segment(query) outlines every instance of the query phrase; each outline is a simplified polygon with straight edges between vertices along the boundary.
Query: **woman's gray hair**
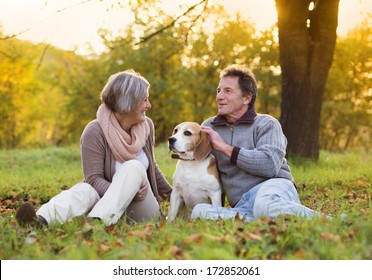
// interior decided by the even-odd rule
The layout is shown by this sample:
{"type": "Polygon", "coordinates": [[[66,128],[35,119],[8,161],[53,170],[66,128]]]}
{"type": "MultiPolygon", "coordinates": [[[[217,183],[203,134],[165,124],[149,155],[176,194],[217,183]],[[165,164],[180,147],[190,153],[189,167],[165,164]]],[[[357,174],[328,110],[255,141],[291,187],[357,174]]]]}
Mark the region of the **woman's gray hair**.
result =
{"type": "Polygon", "coordinates": [[[148,81],[138,73],[131,69],[121,72],[119,72],[110,76],[108,80],[101,93],[101,100],[111,111],[116,112],[120,114],[126,114],[136,109],[140,102],[147,98],[148,93],[150,85],[148,81]]]}

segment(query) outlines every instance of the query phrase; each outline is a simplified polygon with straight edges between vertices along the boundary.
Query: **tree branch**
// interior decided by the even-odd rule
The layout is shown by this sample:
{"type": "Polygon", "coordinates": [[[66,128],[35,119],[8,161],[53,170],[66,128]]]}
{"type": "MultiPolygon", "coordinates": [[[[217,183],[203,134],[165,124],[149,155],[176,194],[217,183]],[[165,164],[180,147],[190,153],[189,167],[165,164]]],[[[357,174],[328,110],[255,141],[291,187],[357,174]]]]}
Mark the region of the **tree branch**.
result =
{"type": "Polygon", "coordinates": [[[93,0],[84,0],[86,1],[82,1],[78,3],[74,4],[64,8],[57,10],[56,13],[59,13],[65,10],[75,7],[80,5],[85,4],[92,1],[93,0]]]}
{"type": "Polygon", "coordinates": [[[18,36],[30,30],[28,29],[25,30],[18,33],[3,37],[0,37],[0,40],[5,40],[13,38],[18,36]]]}
{"type": "Polygon", "coordinates": [[[41,66],[43,61],[48,48],[50,47],[50,44],[47,44],[44,48],[43,52],[39,60],[39,62],[36,68],[36,71],[38,71],[40,67],[41,66]]]}
{"type": "MultiPolygon", "coordinates": [[[[197,7],[202,4],[205,3],[204,8],[204,10],[208,3],[208,0],[203,0],[201,1],[193,6],[192,6],[186,11],[173,20],[169,24],[162,27],[156,31],[147,36],[140,39],[140,41],[135,45],[138,45],[145,42],[149,40],[155,36],[163,32],[169,28],[174,26],[177,21],[181,18],[185,16],[197,7]]],[[[199,16],[196,18],[199,18],[200,14],[199,16]]]]}
{"type": "Polygon", "coordinates": [[[5,57],[11,60],[13,60],[17,57],[14,57],[0,50],[0,54],[4,55],[5,57]]]}

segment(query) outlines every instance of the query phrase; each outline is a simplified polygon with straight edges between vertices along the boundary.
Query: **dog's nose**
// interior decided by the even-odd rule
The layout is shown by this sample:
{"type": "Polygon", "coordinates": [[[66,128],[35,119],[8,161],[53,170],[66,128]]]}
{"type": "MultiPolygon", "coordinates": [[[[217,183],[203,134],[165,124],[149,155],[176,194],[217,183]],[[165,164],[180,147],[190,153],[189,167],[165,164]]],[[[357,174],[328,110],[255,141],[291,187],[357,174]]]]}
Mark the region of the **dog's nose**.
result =
{"type": "Polygon", "coordinates": [[[172,137],[168,138],[168,141],[170,145],[174,144],[176,142],[176,138],[175,137],[172,137]]]}

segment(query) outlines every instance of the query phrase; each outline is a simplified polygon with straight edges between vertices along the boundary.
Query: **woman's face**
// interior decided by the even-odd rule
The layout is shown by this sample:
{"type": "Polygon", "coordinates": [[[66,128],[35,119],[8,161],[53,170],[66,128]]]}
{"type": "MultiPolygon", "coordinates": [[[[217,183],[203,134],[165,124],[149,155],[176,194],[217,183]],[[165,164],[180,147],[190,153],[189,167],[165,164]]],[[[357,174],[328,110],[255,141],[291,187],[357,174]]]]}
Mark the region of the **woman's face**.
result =
{"type": "Polygon", "coordinates": [[[141,101],[138,105],[136,109],[128,114],[129,117],[133,118],[133,122],[135,123],[139,123],[145,121],[146,111],[151,108],[151,104],[149,100],[149,94],[147,94],[146,98],[141,101]]]}

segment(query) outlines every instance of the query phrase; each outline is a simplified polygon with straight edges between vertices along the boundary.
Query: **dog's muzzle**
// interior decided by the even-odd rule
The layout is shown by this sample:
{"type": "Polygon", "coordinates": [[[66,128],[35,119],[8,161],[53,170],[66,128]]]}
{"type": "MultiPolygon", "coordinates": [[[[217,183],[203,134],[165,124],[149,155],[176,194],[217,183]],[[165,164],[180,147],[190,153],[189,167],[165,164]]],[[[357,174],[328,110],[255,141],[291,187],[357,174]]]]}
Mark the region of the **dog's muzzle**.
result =
{"type": "Polygon", "coordinates": [[[174,143],[175,143],[177,139],[174,137],[171,137],[169,138],[168,139],[169,148],[171,149],[174,148],[174,143]]]}

